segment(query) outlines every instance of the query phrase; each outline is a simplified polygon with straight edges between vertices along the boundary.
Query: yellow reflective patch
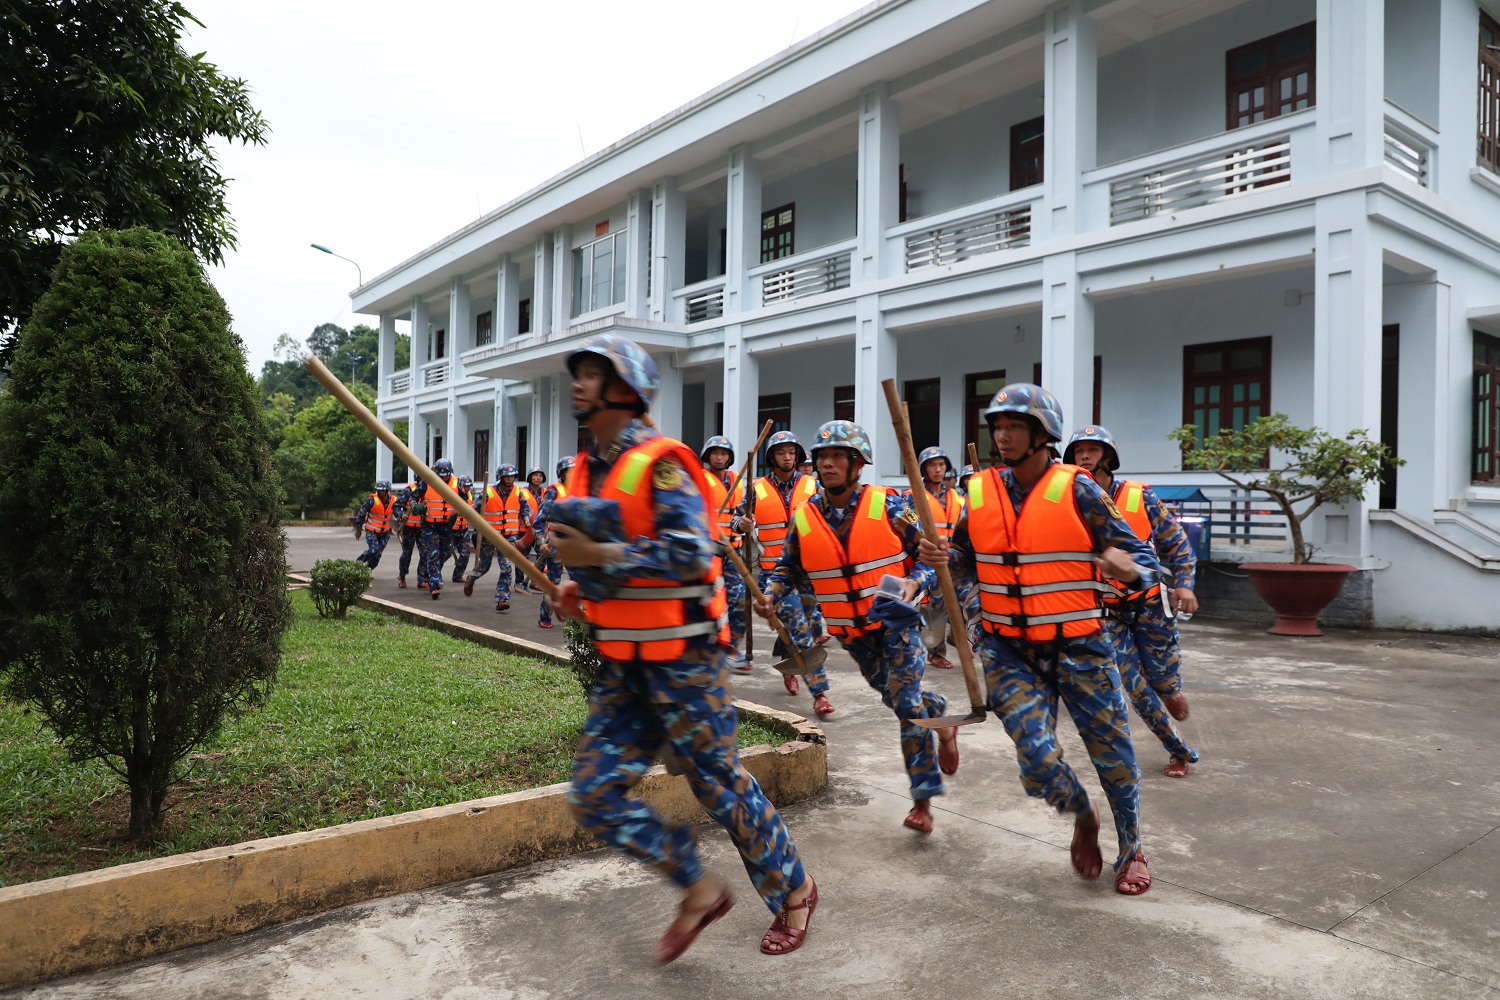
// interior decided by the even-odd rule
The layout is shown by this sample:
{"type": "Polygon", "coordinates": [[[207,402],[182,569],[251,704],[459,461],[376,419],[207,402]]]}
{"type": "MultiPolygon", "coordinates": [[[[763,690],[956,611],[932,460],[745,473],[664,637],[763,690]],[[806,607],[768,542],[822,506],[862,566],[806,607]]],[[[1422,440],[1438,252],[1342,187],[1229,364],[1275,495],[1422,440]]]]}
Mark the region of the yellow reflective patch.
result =
{"type": "Polygon", "coordinates": [[[1142,490],[1138,487],[1132,487],[1126,491],[1124,509],[1133,513],[1140,510],[1142,501],[1142,490]]]}
{"type": "Polygon", "coordinates": [[[1049,481],[1044,494],[1046,500],[1056,503],[1060,501],[1066,489],[1070,483],[1071,477],[1061,473],[1054,473],[1049,476],[1049,481]]]}
{"type": "Polygon", "coordinates": [[[767,499],[769,495],[769,489],[763,480],[757,480],[754,485],[755,492],[758,499],[763,500],[767,499]]]}
{"type": "Polygon", "coordinates": [[[872,519],[882,519],[885,515],[886,494],[884,490],[872,487],[874,491],[868,511],[868,517],[872,519]]]}
{"type": "Polygon", "coordinates": [[[968,494],[968,502],[971,510],[977,510],[985,504],[985,495],[984,486],[986,479],[981,474],[977,474],[970,479],[968,494]]]}
{"type": "Polygon", "coordinates": [[[795,512],[794,519],[799,537],[806,537],[810,530],[810,526],[806,518],[805,512],[805,508],[800,508],[795,512]]]}
{"type": "Polygon", "coordinates": [[[650,461],[650,456],[639,451],[626,458],[626,467],[622,473],[619,483],[620,490],[629,495],[635,495],[645,471],[650,461]]]}

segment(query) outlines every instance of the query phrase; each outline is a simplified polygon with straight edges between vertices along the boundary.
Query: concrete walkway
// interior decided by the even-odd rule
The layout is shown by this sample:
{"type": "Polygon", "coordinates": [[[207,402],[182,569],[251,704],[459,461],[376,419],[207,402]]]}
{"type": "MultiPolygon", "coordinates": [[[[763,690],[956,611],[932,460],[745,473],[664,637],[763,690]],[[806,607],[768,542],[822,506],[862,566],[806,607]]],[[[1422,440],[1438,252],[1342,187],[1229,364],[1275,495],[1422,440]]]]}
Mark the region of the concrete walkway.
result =
{"type": "MultiPolygon", "coordinates": [[[[1143,767],[1143,830],[1156,884],[1144,899],[1117,896],[1108,877],[1089,884],[1074,877],[1066,856],[1071,824],[1020,791],[1010,742],[994,720],[962,731],[963,763],[927,840],[899,827],[908,804],[893,720],[844,654],[830,657],[837,714],[827,721],[831,782],[826,795],[785,812],[823,898],[808,946],[788,958],[763,958],[756,945],[770,918],[749,889],[726,837],[714,827],[701,834],[705,857],[738,885],[739,905],[675,965],[658,970],[646,956],[675,908],[676,891],[637,865],[604,851],[426,892],[362,905],[164,958],[0,996],[64,998],[501,997],[1217,997],[1500,997],[1500,754],[1493,706],[1500,703],[1500,642],[1391,632],[1338,632],[1316,640],[1290,640],[1201,617],[1185,628],[1186,682],[1194,713],[1182,730],[1205,758],[1184,781],[1161,775],[1166,756],[1143,726],[1135,732],[1143,767]]],[[[294,530],[293,567],[308,568],[315,557],[358,552],[342,528],[294,530]]],[[[755,702],[807,711],[807,697],[790,698],[767,668],[737,685],[755,702]]],[[[478,598],[431,603],[423,591],[394,591],[385,560],[377,573],[377,593],[416,596],[444,614],[472,605],[492,629],[502,617],[478,598]]],[[[1103,804],[1081,744],[1065,722],[1066,754],[1103,804]]],[[[957,671],[929,676],[958,706],[967,703],[957,671]]],[[[547,642],[529,615],[498,627],[547,642]]]]}

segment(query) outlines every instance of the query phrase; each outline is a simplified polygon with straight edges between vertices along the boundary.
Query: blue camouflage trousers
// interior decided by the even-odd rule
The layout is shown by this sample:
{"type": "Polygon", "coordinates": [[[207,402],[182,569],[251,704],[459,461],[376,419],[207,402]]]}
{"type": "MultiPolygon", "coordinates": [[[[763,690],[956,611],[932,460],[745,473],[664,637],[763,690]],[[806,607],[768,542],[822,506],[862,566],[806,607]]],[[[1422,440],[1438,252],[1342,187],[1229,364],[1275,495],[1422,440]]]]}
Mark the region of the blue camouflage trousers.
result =
{"type": "Polygon", "coordinates": [[[1156,736],[1170,755],[1195,763],[1199,760],[1199,753],[1183,741],[1174,721],[1164,707],[1158,692],[1169,697],[1181,691],[1180,668],[1180,651],[1175,624],[1166,619],[1159,602],[1153,597],[1138,606],[1106,620],[1110,638],[1116,650],[1116,661],[1126,694],[1137,714],[1156,736]],[[1145,673],[1149,665],[1155,667],[1155,678],[1149,680],[1145,673]]]}
{"type": "Polygon", "coordinates": [[[1066,706],[1091,757],[1113,814],[1120,849],[1115,868],[1140,848],[1139,815],[1139,771],[1128,729],[1128,714],[1112,647],[1104,636],[1039,643],[999,636],[981,628],[976,649],[984,668],[989,704],[1015,744],[1022,785],[1028,795],[1043,799],[1063,814],[1078,815],[1090,809],[1087,793],[1063,757],[1056,732],[1058,699],[1066,706]]]}
{"type": "Polygon", "coordinates": [[[443,584],[443,567],[452,553],[454,531],[447,524],[429,524],[423,526],[421,542],[422,555],[425,560],[425,568],[430,590],[434,592],[441,591],[443,584]]]}
{"type": "Polygon", "coordinates": [[[418,569],[417,574],[419,578],[425,578],[426,574],[425,559],[425,550],[419,546],[422,530],[419,526],[402,526],[400,530],[401,552],[398,563],[398,576],[403,579],[408,575],[413,549],[418,549],[418,569]]]}
{"type": "Polygon", "coordinates": [[[730,632],[729,644],[736,653],[743,653],[743,644],[747,626],[746,603],[746,584],[735,565],[726,558],[722,567],[722,577],[726,591],[728,623],[730,632]]]}
{"type": "Polygon", "coordinates": [[[599,681],[589,695],[588,713],[574,766],[568,800],[579,826],[609,845],[651,865],[679,886],[688,887],[703,878],[691,824],[670,822],[629,793],[653,764],[658,751],[665,751],[683,773],[703,809],[728,832],[759,895],[773,913],[780,910],[788,893],[800,887],[806,878],[798,850],[780,815],[738,758],[737,715],[729,688],[725,652],[717,643],[694,642],[681,661],[668,663],[602,661],[599,681]]]}
{"type": "Polygon", "coordinates": [[[453,534],[453,544],[454,566],[452,577],[453,582],[461,582],[473,551],[474,530],[466,527],[462,530],[455,530],[453,534]]]}
{"type": "Polygon", "coordinates": [[[378,564],[382,554],[390,539],[390,532],[374,533],[366,531],[365,534],[367,545],[366,551],[357,557],[357,561],[364,563],[373,570],[378,564]]]}
{"type": "MultiPolygon", "coordinates": [[[[958,598],[963,609],[965,623],[976,622],[980,613],[978,584],[955,576],[953,581],[958,598]]],[[[947,648],[946,636],[948,629],[946,609],[940,586],[935,585],[930,592],[932,613],[936,616],[936,624],[940,637],[938,643],[931,650],[933,655],[946,656],[947,648]]]]}
{"type": "MultiPolygon", "coordinates": [[[[538,566],[545,574],[548,580],[554,584],[560,584],[564,568],[555,553],[543,557],[538,566]]],[[[550,624],[552,620],[551,610],[544,594],[540,600],[539,623],[550,624]]]]}
{"type": "Polygon", "coordinates": [[[798,589],[798,595],[810,635],[815,639],[826,634],[826,624],[815,592],[809,585],[798,589]]]}
{"type": "MultiPolygon", "coordinates": [[[[488,541],[480,538],[479,553],[473,571],[468,574],[470,578],[477,580],[488,572],[492,563],[496,563],[497,573],[497,583],[494,596],[496,601],[510,602],[514,570],[511,562],[499,553],[488,541]]],[[[516,542],[515,538],[507,536],[507,541],[516,542]]]]}
{"type": "MultiPolygon", "coordinates": [[[[795,646],[801,651],[810,648],[815,644],[803,611],[803,606],[799,592],[795,590],[782,594],[777,600],[775,606],[776,614],[785,627],[795,646]]],[[[829,690],[829,686],[826,669],[820,665],[805,677],[811,695],[815,698],[829,690]]],[[[770,575],[770,571],[761,569],[758,584],[764,594],[770,575]]]]}
{"type": "Polygon", "coordinates": [[[933,730],[917,726],[912,720],[941,717],[947,710],[947,700],[940,694],[922,688],[926,657],[918,626],[914,625],[901,631],[883,627],[852,640],[839,639],[844,648],[857,663],[863,676],[888,708],[892,709],[900,723],[900,745],[913,800],[922,800],[943,794],[944,788],[936,757],[937,737],[933,730]]]}

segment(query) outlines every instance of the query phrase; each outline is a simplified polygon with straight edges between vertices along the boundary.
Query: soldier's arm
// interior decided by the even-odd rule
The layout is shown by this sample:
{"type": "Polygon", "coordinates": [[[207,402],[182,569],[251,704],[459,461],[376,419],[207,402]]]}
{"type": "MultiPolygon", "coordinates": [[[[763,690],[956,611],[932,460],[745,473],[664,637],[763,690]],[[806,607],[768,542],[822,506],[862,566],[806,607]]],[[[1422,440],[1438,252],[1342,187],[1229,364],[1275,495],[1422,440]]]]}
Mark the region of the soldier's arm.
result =
{"type": "Polygon", "coordinates": [[[355,515],[354,526],[356,532],[362,530],[369,512],[373,508],[374,497],[366,497],[358,509],[355,515]]]}
{"type": "Polygon", "coordinates": [[[1152,528],[1152,539],[1164,577],[1170,575],[1172,588],[1192,589],[1195,581],[1196,559],[1185,530],[1177,519],[1162,503],[1153,490],[1148,487],[1143,492],[1143,498],[1152,528]]]}
{"type": "Polygon", "coordinates": [[[924,589],[935,588],[938,584],[936,570],[920,561],[919,546],[924,535],[911,493],[908,491],[899,495],[891,494],[886,505],[885,513],[889,525],[901,540],[907,555],[914,562],[908,576],[924,589]]]}
{"type": "Polygon", "coordinates": [[[805,577],[805,572],[800,560],[800,540],[794,525],[790,529],[783,543],[782,553],[767,579],[765,591],[774,595],[784,594],[796,589],[797,581],[805,577]]]}
{"type": "Polygon", "coordinates": [[[1096,555],[1111,547],[1123,551],[1135,565],[1139,576],[1135,583],[1142,589],[1155,585],[1159,578],[1159,570],[1154,547],[1148,542],[1140,539],[1118,511],[1113,502],[1087,473],[1079,472],[1074,479],[1074,494],[1078,509],[1093,538],[1096,555]]]}
{"type": "Polygon", "coordinates": [[[711,538],[707,512],[700,492],[689,474],[673,460],[664,457],[652,470],[651,479],[657,531],[657,538],[639,537],[627,542],[610,544],[607,559],[601,571],[607,576],[617,581],[632,578],[693,582],[707,572],[719,547],[711,538]]]}

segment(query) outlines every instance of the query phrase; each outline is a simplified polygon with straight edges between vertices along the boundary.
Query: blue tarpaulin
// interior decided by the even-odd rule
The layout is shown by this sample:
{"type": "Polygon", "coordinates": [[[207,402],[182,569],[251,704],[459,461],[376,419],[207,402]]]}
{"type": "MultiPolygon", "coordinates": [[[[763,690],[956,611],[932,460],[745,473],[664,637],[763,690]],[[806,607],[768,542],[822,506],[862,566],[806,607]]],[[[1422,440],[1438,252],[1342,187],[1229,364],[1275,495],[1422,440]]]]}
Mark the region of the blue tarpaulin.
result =
{"type": "Polygon", "coordinates": [[[1161,501],[1176,503],[1188,502],[1205,503],[1211,502],[1204,496],[1200,488],[1195,486],[1154,486],[1153,490],[1161,501]]]}

